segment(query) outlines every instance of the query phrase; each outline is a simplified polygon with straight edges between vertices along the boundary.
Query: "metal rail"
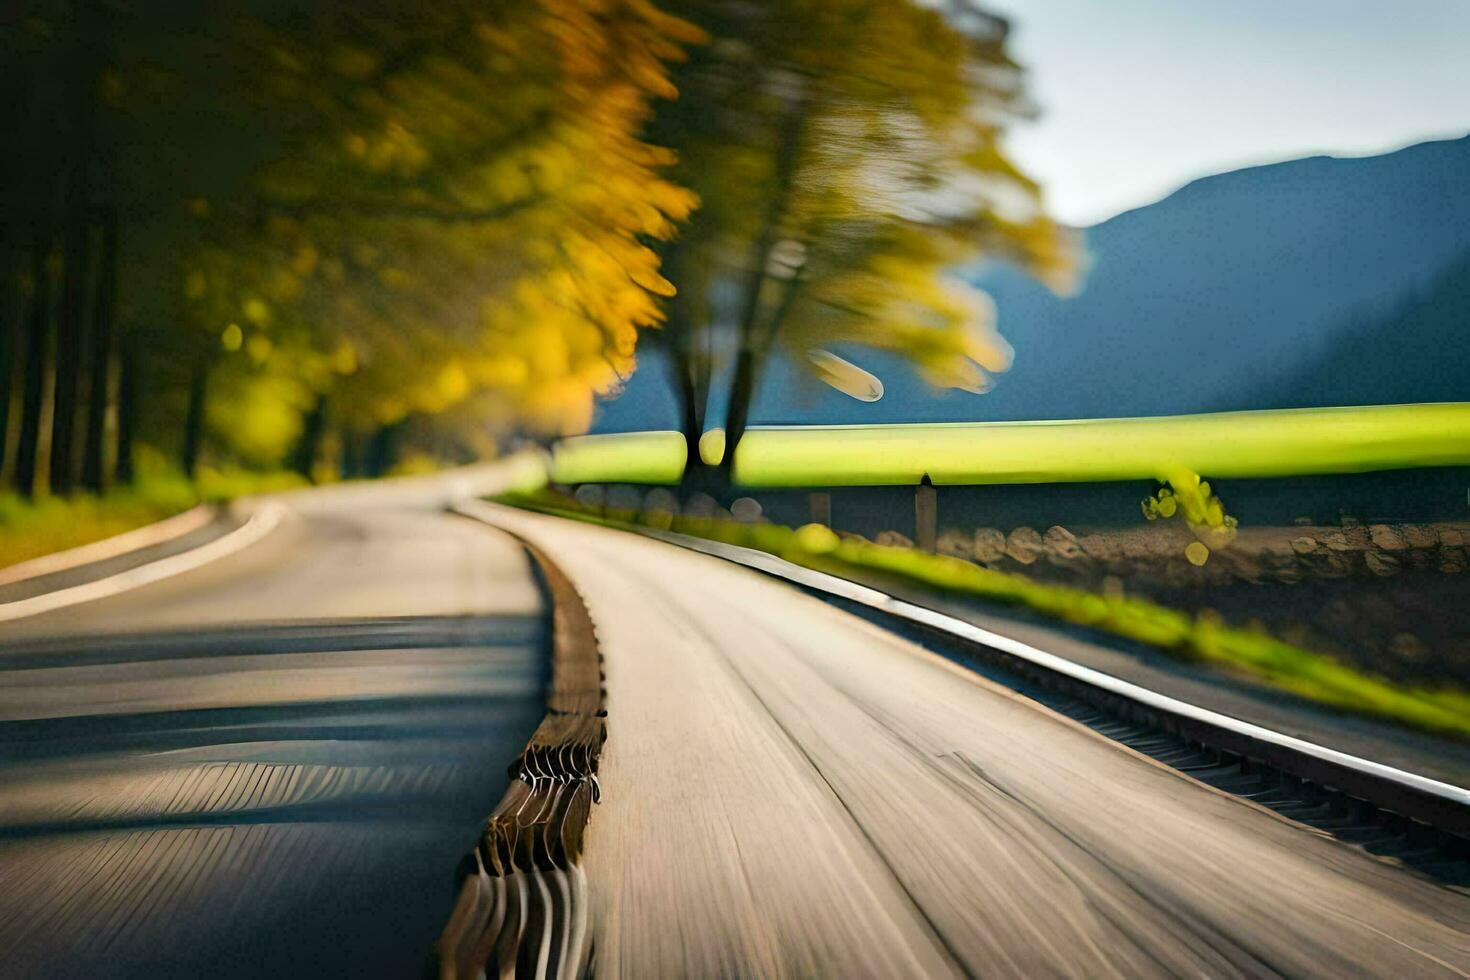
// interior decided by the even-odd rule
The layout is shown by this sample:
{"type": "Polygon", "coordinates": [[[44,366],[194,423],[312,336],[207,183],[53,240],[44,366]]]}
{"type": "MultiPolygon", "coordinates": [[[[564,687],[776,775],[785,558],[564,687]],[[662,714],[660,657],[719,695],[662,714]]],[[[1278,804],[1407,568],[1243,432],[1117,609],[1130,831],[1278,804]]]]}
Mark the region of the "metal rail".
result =
{"type": "Polygon", "coordinates": [[[1414,868],[1452,886],[1470,887],[1470,790],[1328,748],[1175,699],[1068,660],[1018,640],[839,577],[800,566],[764,552],[667,531],[629,526],[629,530],[752,568],[864,613],[890,627],[896,622],[941,643],[966,662],[1000,671],[1009,685],[1104,734],[1208,784],[1267,807],[1383,857],[1414,868]]]}

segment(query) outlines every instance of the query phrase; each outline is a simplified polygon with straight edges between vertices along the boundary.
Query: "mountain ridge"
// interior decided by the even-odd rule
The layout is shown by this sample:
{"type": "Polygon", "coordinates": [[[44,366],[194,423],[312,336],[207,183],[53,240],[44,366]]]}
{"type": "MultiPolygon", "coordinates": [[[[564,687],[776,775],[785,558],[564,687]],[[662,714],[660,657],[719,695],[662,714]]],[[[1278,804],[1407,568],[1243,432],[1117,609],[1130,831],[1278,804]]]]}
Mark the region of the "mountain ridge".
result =
{"type": "MultiPolygon", "coordinates": [[[[1071,297],[1058,297],[1011,267],[992,264],[964,276],[995,298],[1001,331],[1016,348],[1016,364],[987,395],[934,391],[895,358],[855,347],[836,351],[882,379],[888,393],[876,403],[861,404],[806,378],[800,368],[783,359],[771,363],[751,413],[756,423],[838,423],[1120,417],[1284,406],[1313,367],[1362,332],[1365,319],[1393,319],[1436,284],[1470,247],[1470,136],[1419,143],[1376,157],[1316,155],[1197,178],[1152,204],[1134,208],[1084,230],[1089,267],[1083,287],[1071,297]]],[[[601,404],[594,431],[673,427],[676,416],[667,388],[667,366],[640,352],[640,366],[621,396],[601,404]]],[[[1411,388],[1415,375],[1432,374],[1446,357],[1470,363],[1470,333],[1447,331],[1433,351],[1404,345],[1395,375],[1402,383],[1385,389],[1350,373],[1333,383],[1313,379],[1313,392],[1335,404],[1365,404],[1370,392],[1411,388]]],[[[1470,391],[1453,380],[1443,389],[1470,401],[1470,391]]]]}

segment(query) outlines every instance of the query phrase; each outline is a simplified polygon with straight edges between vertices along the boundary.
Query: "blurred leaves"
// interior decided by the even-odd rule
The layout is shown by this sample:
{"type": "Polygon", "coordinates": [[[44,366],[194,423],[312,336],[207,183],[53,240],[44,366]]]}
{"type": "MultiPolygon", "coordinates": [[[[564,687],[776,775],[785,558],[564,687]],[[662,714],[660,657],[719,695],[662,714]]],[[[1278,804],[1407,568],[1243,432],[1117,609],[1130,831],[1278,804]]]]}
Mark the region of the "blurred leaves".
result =
{"type": "Polygon", "coordinates": [[[295,366],[308,388],[331,392],[335,410],[365,429],[474,402],[487,424],[557,434],[586,427],[594,398],[633,369],[637,332],[660,321],[657,297],[673,293],[648,242],[669,235],[696,203],[692,195],[658,174],[666,155],[638,138],[653,98],[672,95],[665,68],[693,28],[636,0],[305,7],[251,23],[245,49],[260,70],[256,110],[288,150],[259,169],[226,233],[255,225],[259,233],[216,243],[233,267],[218,278],[222,292],[257,291],[243,305],[243,316],[282,344],[305,347],[295,366]],[[287,308],[276,325],[263,294],[287,308]]]}
{"type": "Polygon", "coordinates": [[[849,343],[898,353],[936,385],[984,392],[1012,358],[988,301],[951,275],[980,256],[1007,256],[1060,287],[1072,269],[1068,239],[1043,214],[1039,190],[1004,154],[1004,126],[1030,112],[1003,21],[963,0],[564,0],[233,0],[219,5],[24,0],[0,28],[7,77],[22,84],[3,121],[18,138],[7,168],[7,262],[24,271],[52,262],[64,228],[77,241],[105,207],[123,215],[118,362],[136,367],[137,427],[157,444],[177,444],[191,473],[200,454],[267,465],[290,458],[309,476],[333,442],[346,462],[365,439],[384,451],[406,430],[421,436],[422,450],[461,459],[491,451],[505,435],[579,432],[590,424],[596,395],[613,391],[634,371],[640,337],[674,352],[688,424],[700,427],[718,350],[739,351],[726,454],[737,444],[761,365],[777,349],[858,397],[879,397],[882,383],[831,351],[849,343]],[[57,174],[67,174],[73,195],[61,204],[57,174]]]}
{"type": "Polygon", "coordinates": [[[1066,288],[1073,268],[1070,237],[1045,216],[1038,186],[1014,166],[1001,146],[1005,125],[1030,113],[1020,70],[1007,53],[1008,23],[968,2],[934,4],[905,0],[686,0],[675,7],[711,37],[674,72],[681,98],[660,106],[651,137],[678,152],[673,176],[698,194],[703,204],[667,255],[679,288],[663,341],[674,356],[691,440],[707,425],[703,413],[720,350],[735,350],[725,461],[733,457],[765,360],[777,349],[845,391],[849,386],[818,352],[845,343],[889,351],[910,360],[931,384],[983,393],[1010,363],[1012,351],[997,331],[993,306],[954,274],[983,256],[1011,259],[1057,288],[1066,288]]]}

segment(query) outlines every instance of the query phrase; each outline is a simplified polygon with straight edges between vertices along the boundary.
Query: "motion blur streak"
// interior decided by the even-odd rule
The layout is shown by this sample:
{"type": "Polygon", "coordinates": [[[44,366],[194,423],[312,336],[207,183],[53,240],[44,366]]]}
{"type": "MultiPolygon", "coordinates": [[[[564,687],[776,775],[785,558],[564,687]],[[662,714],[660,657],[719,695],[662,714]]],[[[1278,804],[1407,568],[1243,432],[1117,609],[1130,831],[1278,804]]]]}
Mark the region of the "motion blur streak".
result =
{"type": "Polygon", "coordinates": [[[116,596],[4,624],[0,656],[0,975],[113,976],[412,975],[421,969],[454,898],[454,870],[505,786],[504,770],[542,718],[545,677],[545,610],[519,545],[494,531],[432,511],[443,497],[483,473],[312,492],[293,498],[294,513],[263,541],[202,567],[116,596]]]}
{"type": "Polygon", "coordinates": [[[601,769],[604,799],[589,827],[587,866],[599,974],[617,976],[981,974],[995,976],[1351,975],[1462,976],[1470,964],[1470,899],[1186,778],[857,619],[742,569],[654,541],[542,517],[504,513],[495,519],[555,555],[586,599],[606,656],[610,734],[601,769]]]}

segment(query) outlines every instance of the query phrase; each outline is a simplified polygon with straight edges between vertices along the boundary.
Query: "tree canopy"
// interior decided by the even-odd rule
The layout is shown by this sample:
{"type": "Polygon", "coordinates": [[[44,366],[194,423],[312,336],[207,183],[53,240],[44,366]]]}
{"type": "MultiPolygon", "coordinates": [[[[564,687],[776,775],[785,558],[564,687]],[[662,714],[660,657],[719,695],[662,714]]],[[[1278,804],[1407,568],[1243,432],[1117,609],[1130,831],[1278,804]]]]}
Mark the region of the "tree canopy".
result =
{"type": "Polygon", "coordinates": [[[652,138],[679,153],[674,177],[697,192],[703,204],[668,251],[669,274],[681,290],[661,339],[672,353],[690,452],[705,427],[724,427],[724,463],[731,464],[763,366],[778,349],[823,379],[864,398],[873,380],[829,350],[848,343],[890,351],[910,361],[933,385],[983,391],[1008,364],[1012,351],[997,332],[992,304],[952,274],[982,256],[1010,258],[1059,289],[1067,285],[1072,267],[1068,236],[1043,214],[1039,187],[1010,162],[1001,143],[1006,124],[1031,112],[1022,87],[1022,72],[1007,54],[1008,23],[963,0],[943,5],[897,0],[802,0],[758,4],[729,0],[688,0],[679,10],[713,37],[674,72],[681,98],[660,107],[652,138]],[[734,351],[724,420],[703,418],[720,353],[734,351]]]}
{"type": "Polygon", "coordinates": [[[1001,21],[957,0],[945,7],[911,0],[340,0],[237,0],[204,6],[131,0],[21,0],[0,24],[0,53],[12,98],[0,111],[15,148],[2,166],[5,206],[0,245],[0,456],[7,481],[20,492],[95,490],[130,478],[141,446],[193,473],[199,465],[292,466],[304,475],[381,473],[405,443],[450,462],[492,454],[506,438],[585,431],[595,402],[635,370],[638,343],[660,344],[675,356],[687,431],[697,441],[720,350],[733,352],[731,453],[766,358],[779,349],[837,385],[866,386],[830,348],[851,342],[900,353],[936,384],[981,390],[1010,357],[986,304],[946,273],[981,254],[1004,254],[1055,280],[1067,271],[1065,240],[1040,212],[1038,188],[1007,161],[999,142],[1006,122],[1027,110],[1001,21]]]}

